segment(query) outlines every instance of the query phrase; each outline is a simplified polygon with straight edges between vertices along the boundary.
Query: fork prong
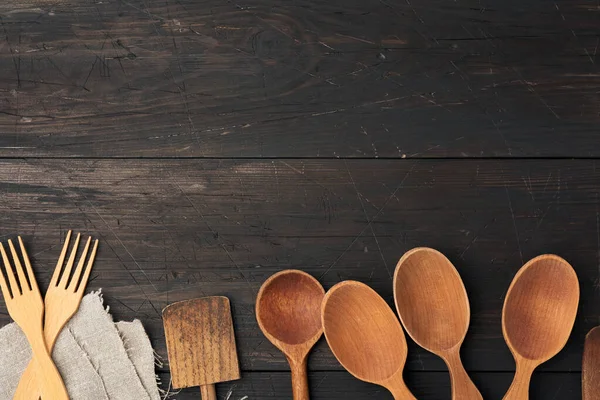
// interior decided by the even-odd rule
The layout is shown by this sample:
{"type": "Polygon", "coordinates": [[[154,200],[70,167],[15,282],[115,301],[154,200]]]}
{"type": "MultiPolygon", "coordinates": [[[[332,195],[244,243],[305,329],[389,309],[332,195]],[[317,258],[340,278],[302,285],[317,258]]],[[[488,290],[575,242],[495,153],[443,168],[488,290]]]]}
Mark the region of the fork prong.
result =
{"type": "Polygon", "coordinates": [[[0,243],[0,251],[2,254],[3,261],[5,266],[6,273],[8,278],[10,289],[12,295],[11,297],[13,298],[20,294],[20,291],[16,281],[12,267],[2,243],[0,243]]]}
{"type": "Polygon", "coordinates": [[[52,277],[50,284],[52,286],[57,286],[58,284],[58,279],[60,275],[64,261],[68,248],[69,243],[72,232],[73,231],[69,230],[66,236],[64,244],[59,258],[52,277]]]}
{"type": "Polygon", "coordinates": [[[27,281],[24,270],[21,263],[17,252],[10,238],[8,241],[15,265],[17,271],[17,275],[19,280],[19,284],[21,289],[21,293],[25,293],[25,290],[29,291],[31,289],[27,281]]]}
{"type": "Polygon", "coordinates": [[[67,284],[74,262],[78,248],[81,234],[78,233],[66,266],[64,271],[63,271],[61,279],[58,286],[64,289],[67,289],[67,284]]]}
{"type": "Polygon", "coordinates": [[[35,291],[39,291],[37,284],[28,255],[21,237],[19,236],[18,238],[20,246],[22,253],[23,260],[25,264],[25,269],[26,269],[29,280],[29,282],[31,289],[35,291]]]}
{"type": "Polygon", "coordinates": [[[86,286],[87,285],[92,268],[95,258],[98,246],[99,241],[96,239],[85,270],[84,275],[78,288],[77,287],[77,292],[81,296],[85,290],[86,286]]]}
{"type": "Polygon", "coordinates": [[[75,292],[84,266],[86,257],[91,241],[91,235],[87,241],[76,268],[72,278],[67,289],[70,291],[75,292]]]}
{"type": "MultiPolygon", "coordinates": [[[[12,299],[11,293],[8,289],[7,283],[3,274],[0,267],[0,287],[6,302],[11,299],[12,299]]],[[[4,249],[2,247],[2,253],[4,253],[4,249]]],[[[2,246],[1,242],[0,246],[2,246]]]]}

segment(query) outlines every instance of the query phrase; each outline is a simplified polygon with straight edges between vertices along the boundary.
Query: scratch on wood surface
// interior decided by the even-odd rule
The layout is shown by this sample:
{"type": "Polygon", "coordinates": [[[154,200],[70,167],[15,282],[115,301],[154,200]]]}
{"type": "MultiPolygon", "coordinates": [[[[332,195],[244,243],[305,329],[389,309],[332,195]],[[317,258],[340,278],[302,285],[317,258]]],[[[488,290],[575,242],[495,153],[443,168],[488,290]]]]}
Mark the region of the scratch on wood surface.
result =
{"type": "Polygon", "coordinates": [[[280,203],[281,198],[280,185],[277,167],[274,160],[273,162],[272,160],[272,165],[274,169],[274,173],[276,182],[277,194],[277,202],[280,203]]]}
{"type": "Polygon", "coordinates": [[[416,164],[413,164],[410,169],[404,176],[393,192],[386,200],[382,206],[378,211],[367,223],[349,245],[330,265],[319,277],[320,280],[325,276],[350,249],[362,235],[371,225],[376,218],[381,214],[391,199],[395,197],[396,193],[401,189],[405,181],[415,168],[416,164]]]}
{"type": "MultiPolygon", "coordinates": [[[[294,167],[286,162],[282,160],[279,160],[280,163],[287,167],[291,170],[302,176],[308,181],[315,184],[337,196],[336,192],[331,189],[322,183],[312,178],[305,174],[305,171],[302,170],[302,171],[294,167]]],[[[303,168],[304,170],[304,165],[303,168]]]]}
{"type": "MultiPolygon", "coordinates": [[[[348,175],[350,179],[359,201],[366,221],[368,222],[369,218],[362,200],[362,196],[357,187],[350,170],[345,159],[344,162],[348,175]]],[[[379,252],[381,258],[385,268],[388,274],[390,279],[393,279],[392,274],[388,266],[380,246],[379,241],[376,235],[371,223],[369,226],[379,252]]]]}
{"type": "Polygon", "coordinates": [[[376,43],[372,41],[364,39],[363,39],[353,36],[337,33],[334,35],[341,37],[349,38],[350,39],[361,42],[375,45],[376,43]]]}
{"type": "Polygon", "coordinates": [[[201,219],[202,221],[212,234],[216,236],[221,248],[223,249],[230,261],[235,267],[241,276],[247,284],[248,288],[254,296],[256,294],[249,280],[246,276],[242,271],[240,267],[237,263],[233,258],[223,242],[222,235],[218,235],[218,234],[207,221],[203,213],[196,206],[191,200],[181,187],[178,182],[174,180],[171,175],[171,179],[175,186],[179,189],[181,193],[201,219]]]}
{"type": "Polygon", "coordinates": [[[483,228],[479,231],[477,232],[473,238],[469,243],[464,249],[460,255],[459,257],[463,260],[465,254],[479,238],[488,227],[490,225],[496,221],[496,218],[493,218],[492,220],[485,224],[483,228]]]}
{"type": "Polygon", "coordinates": [[[518,70],[514,67],[511,69],[518,75],[520,79],[520,83],[526,87],[528,91],[535,95],[542,104],[553,114],[556,119],[561,119],[559,115],[555,112],[553,108],[549,106],[545,99],[536,91],[535,87],[537,83],[526,80],[518,70]]]}
{"type": "Polygon", "coordinates": [[[337,51],[334,48],[321,41],[318,42],[318,43],[325,47],[334,51],[337,51]]]}
{"type": "MultiPolygon", "coordinates": [[[[542,215],[535,227],[534,232],[536,232],[539,228],[550,210],[559,199],[560,197],[560,181],[557,186],[557,190],[555,191],[554,195],[551,200],[550,203],[542,215]]],[[[545,193],[545,189],[544,187],[544,191],[545,193]]]]}
{"type": "Polygon", "coordinates": [[[521,177],[527,190],[533,202],[535,202],[534,194],[533,193],[531,180],[531,176],[529,173],[528,178],[528,180],[526,180],[524,176],[521,177]]]}
{"type": "Polygon", "coordinates": [[[318,389],[329,375],[329,374],[330,373],[326,372],[323,377],[318,383],[315,387],[315,390],[318,389]]]}
{"type": "Polygon", "coordinates": [[[509,208],[511,214],[517,245],[520,256],[521,264],[522,265],[524,264],[524,260],[520,242],[518,230],[517,228],[515,216],[512,204],[507,185],[505,184],[504,186],[509,208]]]}
{"type": "Polygon", "coordinates": [[[141,266],[137,261],[133,255],[129,250],[124,243],[113,229],[90,201],[86,199],[88,203],[96,213],[116,239],[130,257],[134,263],[142,273],[148,282],[156,292],[159,292],[157,288],[141,266]]]}

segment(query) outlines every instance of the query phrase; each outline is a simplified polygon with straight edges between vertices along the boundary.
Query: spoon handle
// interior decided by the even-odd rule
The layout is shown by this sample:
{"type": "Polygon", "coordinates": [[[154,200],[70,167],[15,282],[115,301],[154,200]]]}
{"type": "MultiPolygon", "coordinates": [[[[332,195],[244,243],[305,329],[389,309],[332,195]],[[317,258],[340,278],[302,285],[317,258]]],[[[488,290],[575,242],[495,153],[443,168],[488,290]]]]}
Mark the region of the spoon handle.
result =
{"type": "Polygon", "coordinates": [[[302,360],[298,361],[290,359],[289,360],[291,371],[292,384],[293,396],[293,400],[310,400],[307,372],[307,359],[305,356],[302,360]]]}
{"type": "Polygon", "coordinates": [[[529,389],[531,377],[536,366],[524,360],[521,362],[517,361],[516,372],[512,383],[502,400],[528,400],[529,396],[529,389]]]}
{"type": "Polygon", "coordinates": [[[392,394],[395,400],[417,400],[405,384],[402,374],[402,368],[400,372],[395,375],[390,381],[386,382],[385,386],[392,394]]]}
{"type": "Polygon", "coordinates": [[[443,358],[447,365],[450,373],[452,390],[452,400],[483,400],[482,396],[479,391],[466,372],[460,358],[459,347],[450,352],[446,353],[443,358]]]}

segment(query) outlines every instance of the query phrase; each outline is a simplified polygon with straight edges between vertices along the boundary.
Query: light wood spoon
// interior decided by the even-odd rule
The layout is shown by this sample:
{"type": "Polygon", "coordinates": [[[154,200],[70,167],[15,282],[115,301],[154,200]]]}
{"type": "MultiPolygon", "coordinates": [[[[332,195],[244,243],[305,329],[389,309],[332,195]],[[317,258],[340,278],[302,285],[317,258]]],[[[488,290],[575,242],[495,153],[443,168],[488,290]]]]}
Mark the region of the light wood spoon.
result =
{"type": "Polygon", "coordinates": [[[577,276],[570,264],[556,255],[541,255],[529,261],[518,271],[509,288],[505,300],[502,315],[502,325],[504,337],[515,359],[516,371],[514,379],[503,400],[526,400],[529,396],[529,383],[534,369],[557,354],[565,345],[570,335],[576,317],[580,292],[577,276]]]}
{"type": "Polygon", "coordinates": [[[269,341],[284,353],[290,365],[292,378],[293,400],[306,400],[310,399],[307,375],[307,358],[310,350],[322,335],[323,331],[320,318],[321,303],[325,292],[320,283],[313,276],[298,270],[286,270],[275,274],[265,281],[258,294],[256,305],[256,316],[260,328],[269,341]]]}
{"type": "Polygon", "coordinates": [[[459,274],[450,261],[439,251],[429,248],[416,248],[406,253],[398,262],[394,276],[394,296],[397,310],[403,325],[410,336],[417,344],[442,358],[447,365],[450,373],[452,389],[452,399],[457,400],[482,400],[482,396],[464,369],[460,357],[460,349],[468,329],[470,317],[470,307],[466,291],[459,274]]]}
{"type": "Polygon", "coordinates": [[[405,384],[403,377],[403,372],[407,355],[407,346],[404,334],[397,317],[387,303],[373,289],[362,283],[354,281],[344,281],[331,288],[325,296],[322,306],[321,315],[325,336],[332,351],[343,367],[360,380],[382,386],[389,390],[396,400],[416,400],[405,384]]]}

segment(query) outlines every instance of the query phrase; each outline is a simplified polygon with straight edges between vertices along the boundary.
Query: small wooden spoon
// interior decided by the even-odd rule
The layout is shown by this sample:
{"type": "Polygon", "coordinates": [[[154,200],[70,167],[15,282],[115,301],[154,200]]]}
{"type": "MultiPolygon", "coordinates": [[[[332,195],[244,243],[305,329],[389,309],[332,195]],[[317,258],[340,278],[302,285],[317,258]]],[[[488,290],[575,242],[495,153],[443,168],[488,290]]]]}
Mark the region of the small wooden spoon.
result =
{"type": "Polygon", "coordinates": [[[307,372],[307,358],[310,350],[322,335],[323,331],[320,318],[321,303],[325,293],[324,289],[316,279],[307,273],[297,270],[286,270],[275,274],[265,281],[258,294],[256,305],[256,316],[260,328],[269,341],[284,353],[290,365],[294,400],[309,400],[309,395],[307,372]]]}
{"type": "Polygon", "coordinates": [[[385,301],[372,289],[366,285],[355,281],[344,281],[331,288],[325,296],[322,306],[321,315],[325,336],[334,354],[343,367],[358,379],[383,386],[391,392],[396,400],[415,400],[415,398],[406,386],[403,379],[403,372],[407,355],[407,346],[404,334],[397,317],[385,301]]]}
{"type": "Polygon", "coordinates": [[[394,294],[397,311],[404,326],[408,333],[417,344],[442,358],[448,366],[452,385],[452,399],[457,400],[482,400],[482,396],[464,369],[460,357],[460,348],[467,332],[470,318],[470,308],[467,294],[459,274],[450,261],[439,251],[429,248],[416,248],[406,253],[398,262],[394,276],[394,294]]]}
{"type": "Polygon", "coordinates": [[[509,288],[505,300],[502,315],[502,325],[504,337],[515,359],[517,372],[512,383],[503,400],[526,400],[529,396],[529,383],[534,369],[557,354],[565,345],[570,335],[576,316],[580,292],[577,276],[570,264],[556,255],[541,255],[529,261],[518,271],[509,288]]]}

